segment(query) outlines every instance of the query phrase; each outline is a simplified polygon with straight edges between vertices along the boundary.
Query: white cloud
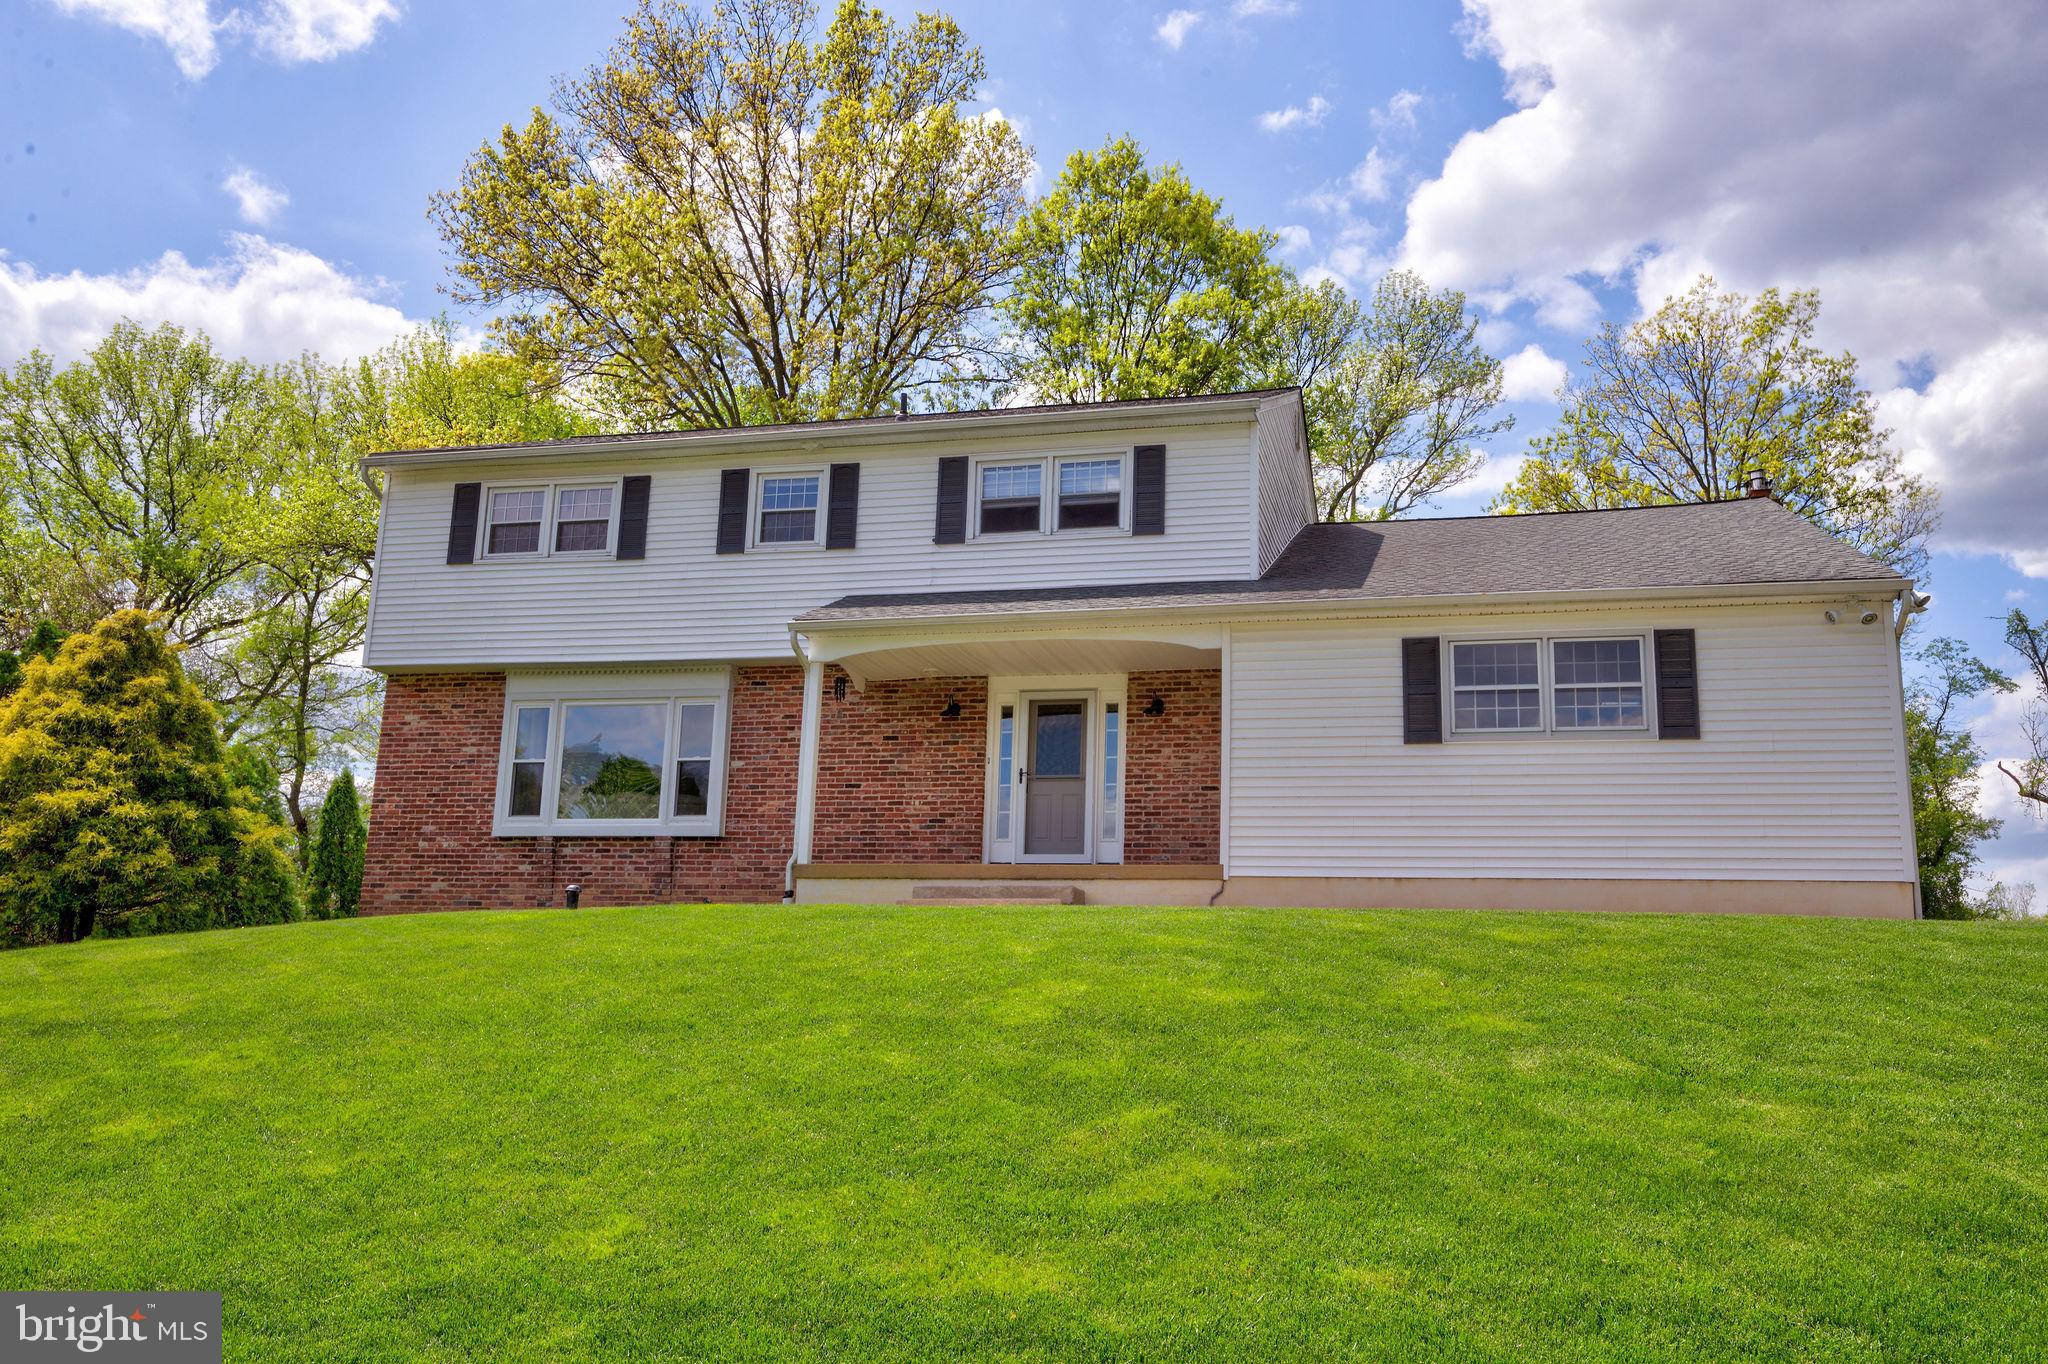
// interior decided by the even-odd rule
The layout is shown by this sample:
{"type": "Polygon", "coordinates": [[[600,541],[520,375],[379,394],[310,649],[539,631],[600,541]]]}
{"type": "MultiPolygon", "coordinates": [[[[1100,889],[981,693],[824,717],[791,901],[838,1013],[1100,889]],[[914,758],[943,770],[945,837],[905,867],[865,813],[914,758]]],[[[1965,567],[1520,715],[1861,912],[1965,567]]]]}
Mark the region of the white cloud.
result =
{"type": "Polygon", "coordinates": [[[381,24],[398,19],[397,0],[266,0],[260,9],[227,8],[216,15],[213,0],[52,0],[61,11],[98,20],[164,43],[182,73],[191,80],[203,79],[218,63],[221,37],[246,36],[265,56],[283,64],[325,61],[372,43],[381,24]]]}
{"type": "Polygon", "coordinates": [[[1462,287],[1490,308],[1533,300],[1545,325],[1583,329],[1601,313],[1589,283],[1633,284],[1640,302],[1654,303],[1703,267],[1745,293],[1770,285],[1820,288],[1825,346],[1853,349],[1905,449],[1942,484],[1947,508],[1938,548],[1998,551],[2027,571],[2048,577],[2048,456],[2033,438],[2048,422],[2048,188],[2040,178],[2038,128],[2048,125],[2048,26],[2006,0],[1863,6],[1847,21],[1835,7],[1738,0],[1713,5],[1611,7],[1582,0],[1466,0],[1474,48],[1498,63],[1517,110],[1459,139],[1437,175],[1411,196],[1400,258],[1436,285],[1462,287]]]}
{"type": "Polygon", "coordinates": [[[263,180],[254,170],[237,165],[222,182],[221,189],[236,201],[239,214],[245,221],[258,226],[268,225],[290,201],[287,193],[263,180]]]}
{"type": "Polygon", "coordinates": [[[1181,48],[1189,32],[1203,20],[1201,12],[1185,9],[1174,9],[1161,18],[1155,30],[1155,37],[1169,49],[1177,51],[1181,48]]]}
{"type": "Polygon", "coordinates": [[[196,80],[205,76],[217,63],[216,25],[210,14],[208,0],[53,0],[59,10],[69,14],[96,19],[164,43],[184,76],[196,80]]]}
{"type": "Polygon", "coordinates": [[[1373,127],[1383,134],[1391,132],[1412,131],[1416,126],[1416,110],[1422,102],[1422,96],[1414,91],[1403,89],[1390,98],[1385,106],[1372,110],[1369,115],[1373,127]]]}
{"type": "Polygon", "coordinates": [[[1352,193],[1367,201],[1376,202],[1385,200],[1389,196],[1391,176],[1400,168],[1398,159],[1386,157],[1378,146],[1369,149],[1367,156],[1348,175],[1346,183],[1352,193]]]}
{"type": "Polygon", "coordinates": [[[115,274],[41,274],[31,265],[0,258],[0,362],[10,362],[36,347],[60,359],[75,358],[101,339],[114,322],[126,317],[149,327],[165,321],[205,330],[225,353],[263,361],[284,360],[310,349],[330,359],[360,356],[378,348],[415,323],[380,296],[388,290],[382,281],[354,276],[312,253],[253,234],[234,233],[226,257],[198,265],[172,250],[146,266],[115,274]]]}
{"type": "Polygon", "coordinates": [[[261,51],[285,64],[325,61],[370,45],[380,25],[400,17],[395,0],[269,0],[259,14],[242,16],[261,51]]]}
{"type": "Polygon", "coordinates": [[[1565,363],[1551,356],[1535,343],[1531,343],[1502,361],[1503,398],[1507,401],[1551,401],[1568,376],[1565,363]]]}
{"type": "Polygon", "coordinates": [[[1331,110],[1332,104],[1321,95],[1315,95],[1303,106],[1291,106],[1261,114],[1258,120],[1259,127],[1265,132],[1282,132],[1298,127],[1316,127],[1321,125],[1331,110]]]}
{"type": "Polygon", "coordinates": [[[1306,226],[1295,224],[1288,224],[1275,229],[1277,249],[1282,256],[1295,256],[1304,253],[1310,249],[1312,244],[1312,234],[1306,226]]]}
{"type": "Polygon", "coordinates": [[[1298,12],[1298,0],[1235,0],[1232,13],[1239,17],[1284,17],[1291,16],[1298,12]]]}

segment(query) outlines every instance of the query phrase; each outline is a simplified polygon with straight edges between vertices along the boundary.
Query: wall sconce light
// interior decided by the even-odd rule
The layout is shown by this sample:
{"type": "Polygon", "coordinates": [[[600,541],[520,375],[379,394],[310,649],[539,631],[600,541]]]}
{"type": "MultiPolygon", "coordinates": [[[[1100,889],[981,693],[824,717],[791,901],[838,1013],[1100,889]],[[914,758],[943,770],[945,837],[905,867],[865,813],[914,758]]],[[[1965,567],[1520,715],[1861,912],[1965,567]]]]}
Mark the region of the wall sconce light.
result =
{"type": "Polygon", "coordinates": [[[834,678],[833,685],[833,693],[835,701],[845,701],[848,688],[848,677],[842,673],[834,678]]]}
{"type": "Polygon", "coordinates": [[[940,713],[941,718],[949,720],[960,718],[962,712],[962,708],[956,697],[950,699],[940,713]]]}
{"type": "Polygon", "coordinates": [[[1162,696],[1153,693],[1143,713],[1149,716],[1160,716],[1165,714],[1166,708],[1162,696]]]}

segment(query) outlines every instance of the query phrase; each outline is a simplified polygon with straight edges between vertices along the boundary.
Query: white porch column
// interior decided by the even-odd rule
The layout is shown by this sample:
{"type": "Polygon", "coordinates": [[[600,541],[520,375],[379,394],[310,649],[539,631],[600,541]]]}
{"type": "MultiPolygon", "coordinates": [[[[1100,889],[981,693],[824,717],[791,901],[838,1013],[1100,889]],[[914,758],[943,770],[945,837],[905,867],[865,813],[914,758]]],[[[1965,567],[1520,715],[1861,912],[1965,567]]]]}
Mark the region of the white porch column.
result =
{"type": "Polygon", "coordinates": [[[822,671],[825,664],[812,658],[806,665],[800,731],[794,861],[798,865],[810,862],[819,747],[822,671]]]}

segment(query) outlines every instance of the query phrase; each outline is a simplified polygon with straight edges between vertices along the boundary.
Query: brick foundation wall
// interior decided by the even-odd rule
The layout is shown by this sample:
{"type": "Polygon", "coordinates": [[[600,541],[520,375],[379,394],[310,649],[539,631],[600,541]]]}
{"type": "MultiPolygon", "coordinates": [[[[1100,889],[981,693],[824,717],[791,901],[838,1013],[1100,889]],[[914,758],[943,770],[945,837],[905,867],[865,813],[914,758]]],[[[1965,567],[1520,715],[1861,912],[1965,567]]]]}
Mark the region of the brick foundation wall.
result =
{"type": "Polygon", "coordinates": [[[937,678],[871,683],[864,692],[848,689],[844,699],[835,699],[833,682],[840,670],[827,668],[821,697],[820,752],[811,852],[813,862],[980,862],[982,853],[988,686],[985,677],[937,678]],[[949,700],[958,700],[962,713],[952,720],[940,717],[949,700]]]}
{"type": "Polygon", "coordinates": [[[387,683],[362,900],[364,913],[559,904],[564,885],[580,882],[588,905],[699,900],[759,901],[779,899],[792,839],[803,676],[796,666],[736,668],[733,678],[724,834],[717,838],[494,838],[491,831],[504,712],[504,676],[494,673],[395,675],[387,683]]]}
{"type": "Polygon", "coordinates": [[[1125,712],[1124,855],[1125,864],[1212,863],[1219,861],[1221,717],[1220,672],[1213,669],[1129,673],[1125,712]],[[1143,712],[1155,693],[1164,701],[1165,714],[1154,717],[1143,712]]]}

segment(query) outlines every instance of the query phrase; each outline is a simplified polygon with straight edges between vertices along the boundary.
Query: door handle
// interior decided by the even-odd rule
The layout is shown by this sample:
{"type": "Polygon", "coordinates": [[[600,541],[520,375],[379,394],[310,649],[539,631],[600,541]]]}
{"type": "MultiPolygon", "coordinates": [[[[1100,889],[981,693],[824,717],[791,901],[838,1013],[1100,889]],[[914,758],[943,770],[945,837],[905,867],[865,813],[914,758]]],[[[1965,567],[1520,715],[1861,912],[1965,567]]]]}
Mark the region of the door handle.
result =
{"type": "Polygon", "coordinates": [[[1029,775],[1028,771],[1020,767],[1017,771],[1017,778],[1020,783],[1028,781],[1029,775]]]}

